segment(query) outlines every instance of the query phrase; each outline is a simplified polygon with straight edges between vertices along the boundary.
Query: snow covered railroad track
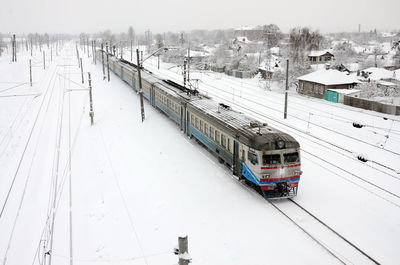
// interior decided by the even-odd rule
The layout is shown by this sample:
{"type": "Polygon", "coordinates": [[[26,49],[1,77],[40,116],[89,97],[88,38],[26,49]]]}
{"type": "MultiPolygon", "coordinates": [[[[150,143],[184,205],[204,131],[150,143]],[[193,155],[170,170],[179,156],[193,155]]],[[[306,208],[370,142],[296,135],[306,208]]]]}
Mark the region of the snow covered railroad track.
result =
{"type": "Polygon", "coordinates": [[[328,225],[302,206],[292,199],[288,199],[287,201],[269,201],[273,207],[286,217],[299,228],[333,256],[344,264],[380,264],[380,263],[353,243],[348,240],[344,236],[328,225]]]}

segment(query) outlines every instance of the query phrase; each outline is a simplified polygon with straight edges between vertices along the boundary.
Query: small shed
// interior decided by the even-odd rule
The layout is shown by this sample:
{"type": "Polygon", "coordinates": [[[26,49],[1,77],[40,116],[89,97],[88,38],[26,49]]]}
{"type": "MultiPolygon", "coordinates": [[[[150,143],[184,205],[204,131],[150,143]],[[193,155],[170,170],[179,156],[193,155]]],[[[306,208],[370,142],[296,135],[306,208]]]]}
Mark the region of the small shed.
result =
{"type": "Polygon", "coordinates": [[[343,103],[344,101],[344,97],[345,95],[354,97],[359,98],[360,96],[361,91],[356,89],[327,89],[325,95],[325,100],[336,103],[343,103]]]}
{"type": "Polygon", "coordinates": [[[322,99],[325,99],[325,94],[327,90],[332,89],[348,90],[353,89],[356,84],[360,83],[355,76],[348,75],[340,71],[330,69],[332,70],[319,70],[303,76],[297,78],[299,81],[299,86],[298,93],[322,99]]]}

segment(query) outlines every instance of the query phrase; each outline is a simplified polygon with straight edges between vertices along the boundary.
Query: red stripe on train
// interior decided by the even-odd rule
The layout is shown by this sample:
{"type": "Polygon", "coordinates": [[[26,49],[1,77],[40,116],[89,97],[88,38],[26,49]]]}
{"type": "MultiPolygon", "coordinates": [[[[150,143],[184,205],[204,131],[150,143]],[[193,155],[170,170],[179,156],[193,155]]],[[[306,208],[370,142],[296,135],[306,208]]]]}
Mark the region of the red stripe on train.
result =
{"type": "Polygon", "coordinates": [[[298,178],[301,176],[294,176],[292,177],[278,178],[264,179],[260,179],[260,181],[273,181],[286,180],[298,178]]]}

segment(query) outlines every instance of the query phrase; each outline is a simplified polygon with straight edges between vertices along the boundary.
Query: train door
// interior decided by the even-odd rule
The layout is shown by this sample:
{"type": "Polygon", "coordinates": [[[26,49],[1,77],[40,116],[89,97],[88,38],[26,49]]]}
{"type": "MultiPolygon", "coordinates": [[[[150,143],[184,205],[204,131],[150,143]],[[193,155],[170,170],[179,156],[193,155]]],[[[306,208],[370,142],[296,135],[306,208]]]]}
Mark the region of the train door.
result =
{"type": "Polygon", "coordinates": [[[183,130],[184,130],[184,120],[183,115],[184,117],[184,111],[182,106],[180,106],[180,129],[183,130]]]}
{"type": "Polygon", "coordinates": [[[190,129],[189,125],[190,115],[189,111],[186,111],[186,131],[188,136],[190,136],[190,129]]]}
{"type": "Polygon", "coordinates": [[[237,141],[235,140],[234,140],[233,157],[233,174],[239,176],[239,172],[238,168],[240,163],[239,158],[239,145],[237,141]]]}

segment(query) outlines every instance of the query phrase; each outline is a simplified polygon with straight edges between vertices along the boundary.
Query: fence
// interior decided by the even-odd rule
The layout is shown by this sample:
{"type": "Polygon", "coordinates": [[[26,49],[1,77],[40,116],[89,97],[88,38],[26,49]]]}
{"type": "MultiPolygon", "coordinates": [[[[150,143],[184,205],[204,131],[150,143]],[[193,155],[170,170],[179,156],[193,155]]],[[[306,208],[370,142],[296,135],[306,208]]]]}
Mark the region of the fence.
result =
{"type": "Polygon", "coordinates": [[[395,115],[400,115],[400,106],[393,105],[389,104],[386,104],[370,100],[358,98],[353,97],[345,95],[343,104],[355,107],[378,112],[383,113],[395,115]]]}

